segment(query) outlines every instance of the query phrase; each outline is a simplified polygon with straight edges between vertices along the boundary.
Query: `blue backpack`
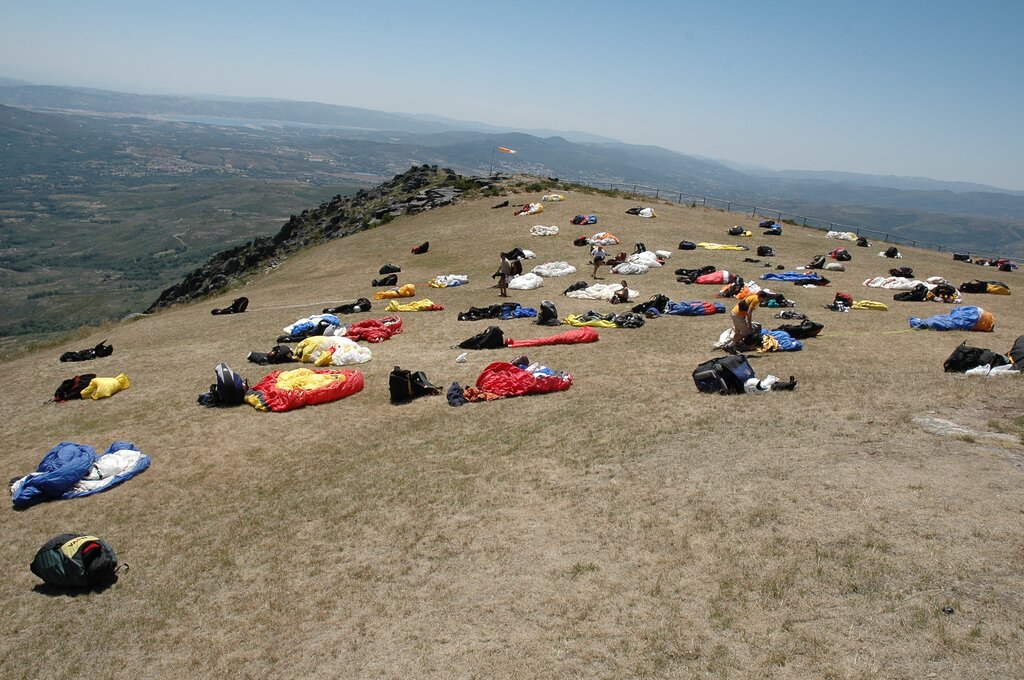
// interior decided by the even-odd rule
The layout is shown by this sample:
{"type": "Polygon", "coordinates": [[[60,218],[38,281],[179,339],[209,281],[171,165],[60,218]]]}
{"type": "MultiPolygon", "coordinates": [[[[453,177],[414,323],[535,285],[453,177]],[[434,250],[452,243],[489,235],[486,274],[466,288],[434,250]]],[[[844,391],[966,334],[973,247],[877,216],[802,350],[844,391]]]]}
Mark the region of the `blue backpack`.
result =
{"type": "Polygon", "coordinates": [[[215,367],[216,383],[213,390],[219,403],[223,405],[238,405],[243,403],[245,395],[248,390],[248,384],[239,374],[222,362],[215,367]]]}
{"type": "Polygon", "coordinates": [[[228,406],[240,405],[244,402],[244,398],[249,388],[247,381],[223,362],[215,366],[216,383],[211,385],[208,391],[200,395],[197,400],[199,404],[207,407],[228,406]]]}

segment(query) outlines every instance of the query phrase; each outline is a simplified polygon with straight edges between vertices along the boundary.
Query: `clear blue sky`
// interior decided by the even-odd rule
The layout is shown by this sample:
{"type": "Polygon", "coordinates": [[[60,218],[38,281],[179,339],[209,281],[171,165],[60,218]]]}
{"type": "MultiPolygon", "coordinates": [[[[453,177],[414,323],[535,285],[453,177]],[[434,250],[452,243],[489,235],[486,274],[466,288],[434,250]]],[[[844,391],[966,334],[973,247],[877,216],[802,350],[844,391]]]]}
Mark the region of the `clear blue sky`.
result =
{"type": "Polygon", "coordinates": [[[509,126],[580,130],[695,154],[782,169],[823,169],[971,181],[1024,190],[1024,1],[946,0],[719,2],[421,2],[265,2],[261,0],[158,3],[0,0],[0,75],[44,83],[82,85],[137,92],[218,94],[318,101],[398,112],[426,113],[509,126]]]}

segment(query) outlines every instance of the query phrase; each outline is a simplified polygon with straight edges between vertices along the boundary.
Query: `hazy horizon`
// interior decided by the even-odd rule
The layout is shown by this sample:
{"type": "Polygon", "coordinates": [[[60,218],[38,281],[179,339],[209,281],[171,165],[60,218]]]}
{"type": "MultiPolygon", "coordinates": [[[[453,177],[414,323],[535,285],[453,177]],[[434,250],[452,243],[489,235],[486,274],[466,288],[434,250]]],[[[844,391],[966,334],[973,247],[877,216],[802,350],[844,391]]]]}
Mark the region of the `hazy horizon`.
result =
{"type": "Polygon", "coordinates": [[[1012,190],[1024,190],[1024,89],[1013,85],[1024,62],[1024,49],[1013,33],[1024,17],[1024,4],[988,1],[969,7],[947,2],[858,3],[856,7],[827,7],[799,1],[765,5],[745,2],[714,7],[638,2],[624,13],[621,6],[598,1],[573,8],[524,2],[512,13],[500,7],[459,2],[429,6],[402,1],[378,6],[339,7],[329,3],[301,2],[284,6],[260,1],[147,7],[125,2],[24,4],[0,0],[0,75],[45,84],[92,87],[149,94],[182,94],[310,101],[417,115],[424,114],[514,128],[578,131],[714,159],[781,170],[832,171],[977,183],[1012,190]]]}

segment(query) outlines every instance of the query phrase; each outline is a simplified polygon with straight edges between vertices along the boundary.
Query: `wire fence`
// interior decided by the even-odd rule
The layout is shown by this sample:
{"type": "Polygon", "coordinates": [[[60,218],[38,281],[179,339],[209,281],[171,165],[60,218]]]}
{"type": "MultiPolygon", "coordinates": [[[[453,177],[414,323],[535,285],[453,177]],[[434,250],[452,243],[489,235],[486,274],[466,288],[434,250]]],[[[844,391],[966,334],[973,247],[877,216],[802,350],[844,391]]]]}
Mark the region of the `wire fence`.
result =
{"type": "Polygon", "coordinates": [[[635,183],[621,183],[580,181],[579,183],[593,188],[615,190],[630,194],[675,202],[681,204],[685,202],[697,206],[721,210],[725,212],[737,212],[746,213],[753,217],[768,218],[817,229],[831,231],[852,232],[859,236],[869,237],[873,240],[898,245],[926,248],[940,252],[961,253],[973,258],[977,256],[999,259],[981,251],[955,249],[947,245],[909,238],[879,230],[845,224],[838,222],[800,215],[763,206],[693,194],[681,191],[658,188],[635,183]]]}

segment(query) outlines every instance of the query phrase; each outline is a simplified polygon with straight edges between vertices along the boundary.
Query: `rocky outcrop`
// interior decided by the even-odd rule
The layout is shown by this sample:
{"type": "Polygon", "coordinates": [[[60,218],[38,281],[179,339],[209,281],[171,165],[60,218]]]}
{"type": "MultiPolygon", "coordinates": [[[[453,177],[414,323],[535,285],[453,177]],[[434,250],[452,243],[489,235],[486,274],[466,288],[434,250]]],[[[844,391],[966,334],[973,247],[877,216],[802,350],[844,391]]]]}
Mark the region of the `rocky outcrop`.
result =
{"type": "Polygon", "coordinates": [[[244,245],[217,253],[177,284],[166,289],[146,311],[150,313],[177,303],[192,301],[218,292],[233,283],[266,269],[275,267],[290,254],[309,246],[358,232],[389,221],[399,216],[415,214],[454,203],[465,190],[491,185],[494,180],[485,178],[465,178],[448,169],[438,170],[437,166],[416,166],[370,190],[361,190],[354,196],[345,199],[339,195],[315,208],[290,217],[275,236],[257,238],[244,245]]]}

